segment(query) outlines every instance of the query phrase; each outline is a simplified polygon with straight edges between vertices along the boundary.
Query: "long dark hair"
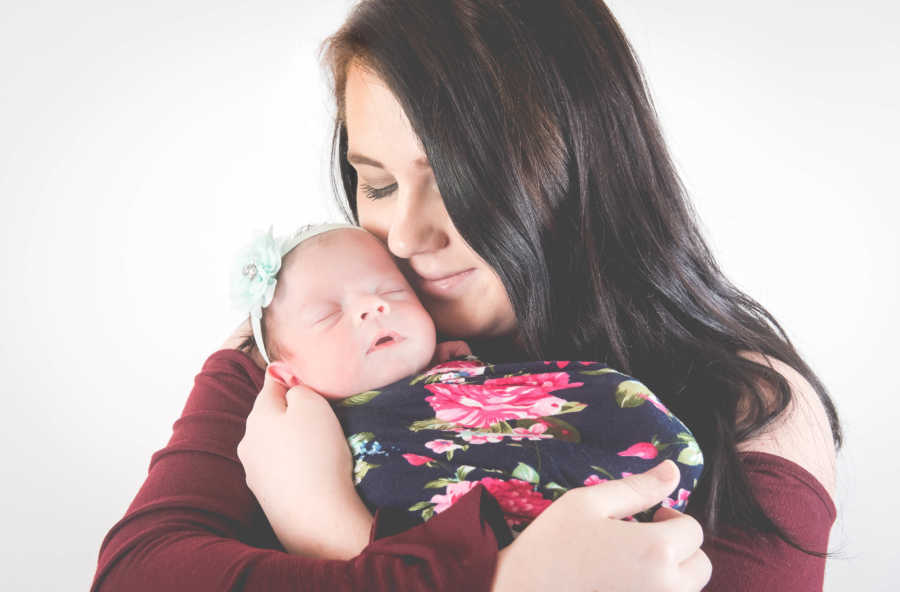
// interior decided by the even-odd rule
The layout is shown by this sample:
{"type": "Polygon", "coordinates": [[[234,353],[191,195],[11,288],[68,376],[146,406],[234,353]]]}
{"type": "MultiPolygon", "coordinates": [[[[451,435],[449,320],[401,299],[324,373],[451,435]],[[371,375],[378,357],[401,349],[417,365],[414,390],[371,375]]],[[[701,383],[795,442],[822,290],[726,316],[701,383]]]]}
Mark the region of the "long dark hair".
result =
{"type": "Polygon", "coordinates": [[[342,113],[347,67],[355,59],[383,79],[400,102],[429,159],[446,208],[461,235],[499,274],[515,308],[524,353],[535,359],[598,359],[644,382],[692,429],[705,455],[705,471],[692,496],[690,509],[711,535],[725,524],[778,536],[801,549],[757,504],[735,447],[762,430],[791,403],[791,387],[779,372],[738,355],[743,351],[763,353],[794,367],[816,389],[828,415],[836,449],[842,438],[837,412],[822,382],[806,364],[772,314],[725,278],[700,232],[696,216],[666,148],[638,59],[612,14],[601,0],[362,0],[339,31],[326,41],[324,56],[332,71],[337,105],[333,152],[349,218],[356,220],[356,173],[346,160],[347,136],[342,113]],[[737,413],[740,399],[747,412],[737,413]]]}

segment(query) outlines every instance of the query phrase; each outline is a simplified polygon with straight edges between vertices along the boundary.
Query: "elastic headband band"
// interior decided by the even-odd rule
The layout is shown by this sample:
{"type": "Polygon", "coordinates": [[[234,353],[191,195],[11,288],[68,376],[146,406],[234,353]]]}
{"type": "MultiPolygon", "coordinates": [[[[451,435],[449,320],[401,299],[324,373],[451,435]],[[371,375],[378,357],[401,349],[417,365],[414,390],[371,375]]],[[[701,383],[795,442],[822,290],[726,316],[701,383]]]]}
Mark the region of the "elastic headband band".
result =
{"type": "Polygon", "coordinates": [[[345,228],[366,231],[361,227],[345,223],[327,223],[303,226],[291,235],[278,239],[273,236],[271,226],[267,232],[260,234],[239,254],[232,283],[232,299],[236,306],[249,315],[255,344],[266,363],[270,363],[263,341],[261,324],[262,310],[272,302],[283,257],[301,243],[315,236],[334,230],[345,228]]]}

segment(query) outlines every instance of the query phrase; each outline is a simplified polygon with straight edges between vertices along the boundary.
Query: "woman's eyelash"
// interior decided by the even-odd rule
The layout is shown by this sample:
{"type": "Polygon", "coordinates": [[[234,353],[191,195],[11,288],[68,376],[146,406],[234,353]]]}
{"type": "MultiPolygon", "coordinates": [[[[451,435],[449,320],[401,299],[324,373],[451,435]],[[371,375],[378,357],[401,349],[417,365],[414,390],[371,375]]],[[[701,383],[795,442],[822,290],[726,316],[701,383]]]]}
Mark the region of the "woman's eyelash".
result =
{"type": "Polygon", "coordinates": [[[363,183],[360,186],[363,191],[369,199],[374,200],[380,199],[389,195],[395,191],[397,187],[397,183],[394,183],[385,187],[377,188],[371,186],[363,183]]]}

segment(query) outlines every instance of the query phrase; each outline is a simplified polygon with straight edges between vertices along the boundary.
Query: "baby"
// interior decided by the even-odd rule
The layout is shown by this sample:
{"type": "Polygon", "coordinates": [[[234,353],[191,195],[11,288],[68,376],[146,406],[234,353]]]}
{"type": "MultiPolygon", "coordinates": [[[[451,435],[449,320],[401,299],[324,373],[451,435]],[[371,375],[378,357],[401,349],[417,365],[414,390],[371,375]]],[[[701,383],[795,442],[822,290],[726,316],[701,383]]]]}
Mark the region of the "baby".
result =
{"type": "MultiPolygon", "coordinates": [[[[665,505],[682,511],[702,469],[702,455],[690,431],[641,383],[596,362],[544,361],[491,365],[475,359],[463,341],[436,343],[435,325],[381,241],[364,230],[347,224],[307,227],[281,242],[265,234],[243,256],[235,284],[237,300],[249,311],[257,347],[269,365],[269,373],[288,388],[303,384],[331,401],[353,453],[356,490],[370,511],[380,507],[403,507],[418,521],[443,511],[479,483],[497,499],[510,530],[507,541],[566,490],[642,472],[669,458],[677,462],[682,475],[679,486],[665,505]]],[[[637,518],[649,519],[652,510],[637,518]]]]}

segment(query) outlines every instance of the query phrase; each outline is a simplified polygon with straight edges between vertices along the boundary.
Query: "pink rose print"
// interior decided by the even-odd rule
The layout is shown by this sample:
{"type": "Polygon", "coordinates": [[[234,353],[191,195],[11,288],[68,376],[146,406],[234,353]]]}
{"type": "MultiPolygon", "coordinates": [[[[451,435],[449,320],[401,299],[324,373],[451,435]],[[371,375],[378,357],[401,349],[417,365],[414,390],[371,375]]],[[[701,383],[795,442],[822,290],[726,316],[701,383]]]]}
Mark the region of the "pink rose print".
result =
{"type": "Polygon", "coordinates": [[[429,376],[437,374],[452,373],[464,373],[465,376],[478,376],[484,373],[485,367],[482,363],[474,361],[460,360],[452,360],[447,362],[437,365],[424,372],[424,376],[429,376]]]}
{"type": "Polygon", "coordinates": [[[409,453],[401,455],[412,465],[415,466],[420,466],[427,463],[431,462],[435,462],[435,459],[428,457],[409,453]]]}
{"type": "Polygon", "coordinates": [[[661,505],[665,507],[672,508],[687,502],[691,492],[680,487],[676,499],[666,498],[662,499],[661,505]]]}
{"type": "Polygon", "coordinates": [[[569,374],[562,372],[549,373],[529,374],[499,378],[489,379],[484,382],[484,386],[537,386],[549,391],[567,388],[573,388],[583,386],[584,383],[569,383],[569,374]]]}
{"type": "Polygon", "coordinates": [[[503,480],[490,477],[486,477],[476,482],[464,481],[451,483],[447,485],[445,494],[436,494],[429,500],[435,504],[434,511],[439,513],[447,509],[476,485],[480,483],[496,498],[504,514],[505,519],[510,526],[522,524],[529,522],[537,516],[551,504],[551,500],[543,498],[540,493],[534,491],[531,484],[518,479],[503,480]]]}
{"type": "Polygon", "coordinates": [[[437,494],[432,497],[430,501],[436,504],[434,510],[437,514],[447,509],[461,497],[470,491],[477,483],[469,481],[462,481],[448,484],[446,490],[446,494],[437,494]]]}
{"type": "Polygon", "coordinates": [[[618,456],[627,456],[638,457],[644,459],[654,459],[658,454],[658,450],[651,442],[639,442],[622,451],[617,453],[618,456]]]}
{"type": "Polygon", "coordinates": [[[645,392],[636,393],[636,396],[649,402],[655,407],[659,410],[667,415],[671,415],[671,413],[653,393],[645,392]]]}
{"type": "Polygon", "coordinates": [[[529,440],[539,440],[553,437],[552,434],[544,434],[548,429],[547,424],[541,422],[537,422],[526,428],[518,427],[513,429],[513,434],[509,436],[513,440],[518,441],[526,438],[529,440]]]}
{"type": "Polygon", "coordinates": [[[461,438],[470,444],[497,443],[503,441],[503,434],[495,433],[475,433],[468,431],[464,431],[459,434],[461,438]]]}
{"type": "Polygon", "coordinates": [[[568,361],[545,361],[543,362],[545,365],[549,365],[554,363],[558,366],[557,367],[561,369],[566,367],[570,362],[568,361]]]}
{"type": "Polygon", "coordinates": [[[588,478],[584,480],[584,485],[589,486],[596,485],[608,481],[608,479],[602,478],[595,474],[591,474],[588,478]]]}
{"type": "Polygon", "coordinates": [[[517,479],[511,479],[507,481],[490,477],[485,477],[479,481],[497,500],[504,514],[505,519],[510,526],[522,524],[531,521],[549,506],[553,502],[542,497],[540,493],[535,491],[530,483],[517,479]]]}
{"type": "Polygon", "coordinates": [[[462,384],[455,385],[443,384],[429,384],[424,386],[433,394],[425,399],[435,411],[436,417],[442,421],[453,423],[467,427],[485,428],[502,421],[520,419],[537,418],[558,413],[566,401],[548,394],[543,388],[532,386],[508,386],[504,387],[462,384]]]}
{"type": "Polygon", "coordinates": [[[425,446],[438,454],[441,454],[449,450],[461,449],[462,447],[449,440],[441,439],[437,439],[425,443],[425,446]]]}

